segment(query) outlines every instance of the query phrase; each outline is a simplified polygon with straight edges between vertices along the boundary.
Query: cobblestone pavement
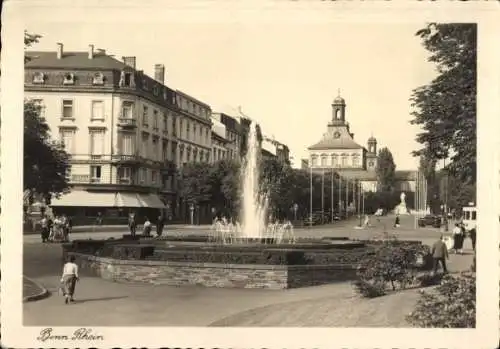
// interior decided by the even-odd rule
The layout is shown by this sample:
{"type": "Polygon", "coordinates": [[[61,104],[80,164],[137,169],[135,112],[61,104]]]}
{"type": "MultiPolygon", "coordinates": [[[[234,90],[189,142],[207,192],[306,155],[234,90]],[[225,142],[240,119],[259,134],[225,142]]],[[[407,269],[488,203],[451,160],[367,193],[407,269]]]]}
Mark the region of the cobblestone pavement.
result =
{"type": "MultiPolygon", "coordinates": [[[[411,310],[418,294],[411,290],[371,300],[359,301],[354,297],[350,283],[341,283],[314,287],[277,291],[273,290],[204,288],[195,286],[179,287],[114,283],[84,274],[77,286],[75,304],[65,305],[62,298],[56,294],[61,270],[61,247],[56,244],[43,244],[29,236],[25,236],[24,255],[24,274],[45,286],[54,295],[45,299],[24,304],[24,324],[30,326],[170,326],[337,326],[405,326],[404,317],[411,310]]],[[[298,236],[347,236],[365,238],[382,232],[381,226],[365,230],[353,230],[354,222],[346,222],[333,226],[326,226],[295,230],[298,236]]],[[[419,239],[430,244],[439,237],[439,231],[430,229],[413,230],[409,217],[403,217],[403,227],[396,231],[400,239],[419,239]]],[[[466,255],[451,255],[449,263],[451,271],[468,269],[472,260],[470,242],[466,239],[466,255]]],[[[91,235],[95,238],[101,238],[107,233],[97,233],[99,237],[91,235]]],[[[391,218],[386,218],[386,226],[392,222],[391,218]]],[[[184,231],[175,234],[186,234],[190,232],[184,231]]]]}

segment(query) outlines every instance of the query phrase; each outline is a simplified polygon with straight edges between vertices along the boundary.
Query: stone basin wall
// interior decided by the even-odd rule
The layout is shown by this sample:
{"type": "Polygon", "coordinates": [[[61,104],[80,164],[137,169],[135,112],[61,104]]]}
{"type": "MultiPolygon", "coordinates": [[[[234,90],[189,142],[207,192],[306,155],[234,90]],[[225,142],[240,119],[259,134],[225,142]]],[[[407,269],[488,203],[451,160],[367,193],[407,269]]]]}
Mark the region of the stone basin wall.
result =
{"type": "Polygon", "coordinates": [[[76,263],[86,272],[104,279],[117,282],[135,282],[174,286],[191,285],[199,285],[207,287],[250,288],[282,289],[304,287],[351,280],[355,279],[356,270],[354,266],[340,264],[332,265],[264,265],[201,263],[137,260],[122,260],[100,257],[74,252],[67,252],[67,255],[72,255],[76,257],[76,263]]]}

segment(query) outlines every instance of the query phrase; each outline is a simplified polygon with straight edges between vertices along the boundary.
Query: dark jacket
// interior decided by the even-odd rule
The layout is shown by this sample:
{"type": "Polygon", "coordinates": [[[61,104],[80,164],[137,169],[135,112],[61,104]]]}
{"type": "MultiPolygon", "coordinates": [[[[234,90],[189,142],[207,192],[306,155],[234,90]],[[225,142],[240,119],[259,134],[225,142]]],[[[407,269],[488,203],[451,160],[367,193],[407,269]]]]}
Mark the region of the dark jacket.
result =
{"type": "Polygon", "coordinates": [[[435,258],[448,258],[448,251],[446,245],[442,240],[437,240],[433,245],[431,249],[431,253],[434,259],[435,258]]]}

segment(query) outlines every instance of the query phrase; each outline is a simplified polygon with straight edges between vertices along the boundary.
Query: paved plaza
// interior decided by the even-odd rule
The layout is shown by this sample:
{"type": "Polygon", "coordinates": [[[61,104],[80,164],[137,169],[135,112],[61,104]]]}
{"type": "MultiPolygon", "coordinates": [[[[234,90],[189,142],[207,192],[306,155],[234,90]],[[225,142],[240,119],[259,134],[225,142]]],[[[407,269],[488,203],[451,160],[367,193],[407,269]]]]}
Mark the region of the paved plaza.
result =
{"type": "MultiPolygon", "coordinates": [[[[204,288],[197,286],[181,287],[115,283],[87,275],[82,270],[81,281],[77,286],[76,303],[68,306],[57,294],[61,265],[61,246],[56,244],[42,244],[38,235],[26,235],[24,247],[24,274],[47,288],[53,294],[48,298],[24,304],[24,325],[45,326],[218,326],[351,326],[407,327],[404,317],[411,311],[418,297],[418,290],[408,290],[369,300],[360,300],[354,295],[350,282],[296,289],[281,290],[204,288]]],[[[356,222],[350,221],[330,225],[296,229],[296,236],[346,236],[365,239],[380,235],[385,226],[389,234],[395,234],[401,239],[420,240],[427,244],[434,242],[440,235],[439,230],[430,228],[413,229],[413,217],[402,217],[402,228],[392,229],[393,217],[384,217],[375,227],[364,230],[354,229],[356,222]]],[[[468,269],[473,261],[470,240],[465,239],[465,255],[450,255],[449,270],[455,272],[468,269]]],[[[72,239],[117,237],[125,232],[74,233],[72,239]]],[[[169,234],[200,234],[200,229],[194,230],[188,227],[171,228],[169,234]]]]}

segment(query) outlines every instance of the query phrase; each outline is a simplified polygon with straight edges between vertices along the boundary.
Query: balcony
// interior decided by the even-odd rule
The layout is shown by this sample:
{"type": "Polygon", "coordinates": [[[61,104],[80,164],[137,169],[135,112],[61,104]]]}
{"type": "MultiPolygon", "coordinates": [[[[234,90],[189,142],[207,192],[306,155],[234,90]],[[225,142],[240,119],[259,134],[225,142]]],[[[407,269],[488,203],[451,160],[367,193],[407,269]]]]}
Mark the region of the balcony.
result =
{"type": "Polygon", "coordinates": [[[137,126],[137,120],[132,118],[124,118],[122,117],[118,119],[118,126],[122,128],[136,128],[137,126]]]}
{"type": "Polygon", "coordinates": [[[176,172],[176,165],[174,161],[169,160],[165,160],[163,163],[162,170],[161,168],[162,173],[166,174],[170,174],[176,172]]]}
{"type": "Polygon", "coordinates": [[[90,183],[90,176],[88,175],[71,175],[70,182],[73,183],[90,183]]]}
{"type": "Polygon", "coordinates": [[[141,158],[137,155],[126,155],[118,154],[112,156],[112,162],[116,164],[137,164],[141,162],[141,158]]]}

